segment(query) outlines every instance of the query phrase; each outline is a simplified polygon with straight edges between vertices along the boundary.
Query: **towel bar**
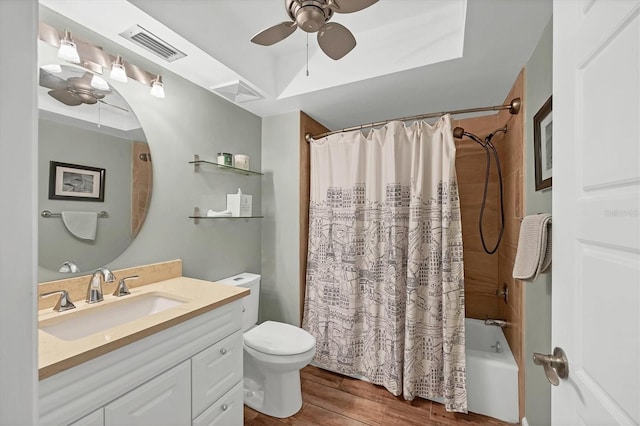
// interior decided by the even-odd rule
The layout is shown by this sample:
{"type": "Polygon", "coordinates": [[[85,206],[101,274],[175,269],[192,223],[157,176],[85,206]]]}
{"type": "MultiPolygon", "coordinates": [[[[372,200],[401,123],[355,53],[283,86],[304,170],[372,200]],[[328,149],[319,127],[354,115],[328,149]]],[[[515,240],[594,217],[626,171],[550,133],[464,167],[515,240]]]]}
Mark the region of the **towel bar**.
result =
{"type": "MultiPolygon", "coordinates": [[[[41,216],[46,218],[57,217],[61,217],[61,213],[54,213],[48,210],[44,210],[41,212],[41,216]]],[[[108,212],[103,210],[97,213],[98,218],[106,218],[110,217],[108,212]]]]}

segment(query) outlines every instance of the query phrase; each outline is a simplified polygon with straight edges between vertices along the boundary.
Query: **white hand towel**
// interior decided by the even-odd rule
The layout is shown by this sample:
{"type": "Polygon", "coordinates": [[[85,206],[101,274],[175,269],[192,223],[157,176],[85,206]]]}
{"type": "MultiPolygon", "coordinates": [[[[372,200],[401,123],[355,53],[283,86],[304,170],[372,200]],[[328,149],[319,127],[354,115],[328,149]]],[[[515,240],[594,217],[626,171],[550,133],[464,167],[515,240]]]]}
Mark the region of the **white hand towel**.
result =
{"type": "Polygon", "coordinates": [[[526,216],[521,225],[515,262],[512,276],[517,279],[528,280],[535,280],[540,273],[545,271],[549,266],[551,262],[551,214],[539,214],[526,216]]]}
{"type": "Polygon", "coordinates": [[[90,240],[95,240],[97,228],[97,212],[91,212],[67,211],[62,211],[61,214],[62,220],[68,231],[76,237],[81,239],[90,240]]]}

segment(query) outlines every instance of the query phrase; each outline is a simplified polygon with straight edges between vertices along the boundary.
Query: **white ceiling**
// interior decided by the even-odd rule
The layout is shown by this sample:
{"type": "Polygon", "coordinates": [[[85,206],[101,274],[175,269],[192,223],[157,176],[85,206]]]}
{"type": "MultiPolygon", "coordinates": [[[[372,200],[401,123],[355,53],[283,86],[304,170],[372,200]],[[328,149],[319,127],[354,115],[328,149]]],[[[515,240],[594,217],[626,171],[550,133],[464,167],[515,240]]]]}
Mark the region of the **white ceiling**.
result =
{"type": "MultiPolygon", "coordinates": [[[[409,115],[498,104],[502,103],[521,69],[528,59],[552,13],[551,0],[382,0],[365,10],[351,14],[334,14],[332,21],[341,23],[352,31],[358,43],[354,50],[338,62],[330,59],[319,50],[314,33],[309,36],[309,76],[305,76],[306,62],[306,34],[299,29],[284,41],[269,47],[255,45],[249,41],[254,34],[277,23],[289,20],[281,0],[39,0],[43,5],[207,89],[241,80],[263,95],[264,99],[238,104],[261,117],[297,110],[302,110],[330,128],[334,129],[409,115]],[[169,63],[117,35],[134,24],[139,24],[186,53],[188,57],[169,63]]],[[[166,101],[170,103],[170,87],[167,87],[166,101]]]]}

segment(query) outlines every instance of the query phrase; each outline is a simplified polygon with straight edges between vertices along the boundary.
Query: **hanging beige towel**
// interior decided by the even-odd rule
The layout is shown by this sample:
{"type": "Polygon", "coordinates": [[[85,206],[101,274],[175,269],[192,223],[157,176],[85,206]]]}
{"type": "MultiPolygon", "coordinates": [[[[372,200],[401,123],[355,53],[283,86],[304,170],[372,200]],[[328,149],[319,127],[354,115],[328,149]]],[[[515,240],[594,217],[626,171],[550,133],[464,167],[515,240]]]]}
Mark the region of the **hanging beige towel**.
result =
{"type": "Polygon", "coordinates": [[[523,220],[520,230],[519,239],[515,262],[513,270],[513,277],[518,279],[527,280],[535,280],[539,274],[546,271],[549,267],[551,263],[551,214],[537,214],[526,216],[523,220]]]}
{"type": "Polygon", "coordinates": [[[62,220],[68,231],[76,237],[81,239],[90,240],[95,240],[97,227],[97,212],[91,212],[67,211],[62,211],[61,214],[62,220]]]}

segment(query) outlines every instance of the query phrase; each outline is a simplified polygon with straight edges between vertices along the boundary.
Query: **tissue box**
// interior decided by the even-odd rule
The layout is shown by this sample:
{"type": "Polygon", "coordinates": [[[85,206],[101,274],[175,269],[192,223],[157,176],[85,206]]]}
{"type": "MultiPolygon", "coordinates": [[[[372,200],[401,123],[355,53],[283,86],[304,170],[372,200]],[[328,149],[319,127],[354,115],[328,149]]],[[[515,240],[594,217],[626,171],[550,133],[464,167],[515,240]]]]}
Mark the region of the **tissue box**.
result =
{"type": "Polygon", "coordinates": [[[227,194],[227,205],[226,209],[232,212],[232,217],[250,217],[252,214],[252,196],[244,194],[227,194]]]}

